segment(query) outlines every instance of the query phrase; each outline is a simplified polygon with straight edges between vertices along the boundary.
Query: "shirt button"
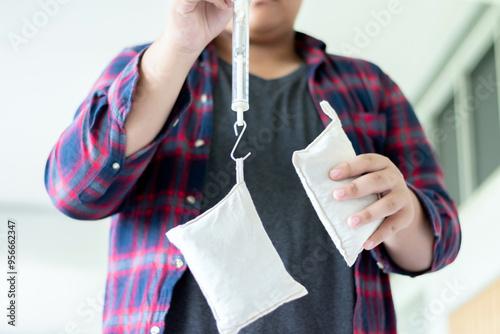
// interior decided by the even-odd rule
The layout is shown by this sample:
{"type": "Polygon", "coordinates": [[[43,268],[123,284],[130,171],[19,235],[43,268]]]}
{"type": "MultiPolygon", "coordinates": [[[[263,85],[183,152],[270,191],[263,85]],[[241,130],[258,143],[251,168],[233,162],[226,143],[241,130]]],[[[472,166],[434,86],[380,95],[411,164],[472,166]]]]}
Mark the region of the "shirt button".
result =
{"type": "Polygon", "coordinates": [[[184,265],[184,261],[182,259],[178,258],[174,261],[174,263],[175,267],[179,269],[183,267],[184,265]]]}
{"type": "Polygon", "coordinates": [[[379,269],[383,270],[384,269],[384,265],[380,262],[377,262],[377,267],[378,265],[379,269]]]}
{"type": "Polygon", "coordinates": [[[197,148],[199,148],[205,145],[205,141],[203,139],[199,139],[195,141],[194,146],[197,148]]]}
{"type": "Polygon", "coordinates": [[[187,196],[186,201],[189,203],[187,204],[194,205],[196,201],[196,200],[194,196],[190,195],[191,196],[187,196]]]}
{"type": "Polygon", "coordinates": [[[120,164],[116,162],[114,163],[113,163],[112,167],[114,170],[118,170],[120,168],[120,164]]]}
{"type": "Polygon", "coordinates": [[[160,332],[160,328],[157,326],[153,326],[150,331],[151,334],[158,334],[160,332]]]}
{"type": "Polygon", "coordinates": [[[177,118],[174,122],[172,126],[174,127],[179,123],[179,119],[177,118]]]}
{"type": "Polygon", "coordinates": [[[203,94],[201,97],[201,101],[202,103],[206,103],[208,98],[207,95],[208,94],[203,94]]]}

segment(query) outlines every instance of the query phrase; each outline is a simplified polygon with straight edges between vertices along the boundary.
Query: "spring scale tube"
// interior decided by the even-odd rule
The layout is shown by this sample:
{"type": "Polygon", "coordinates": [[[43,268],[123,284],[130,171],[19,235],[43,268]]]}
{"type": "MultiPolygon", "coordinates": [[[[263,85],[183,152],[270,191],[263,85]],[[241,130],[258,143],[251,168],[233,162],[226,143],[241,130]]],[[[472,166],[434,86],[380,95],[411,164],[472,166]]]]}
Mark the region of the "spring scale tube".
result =
{"type": "Polygon", "coordinates": [[[232,102],[231,109],[237,113],[237,126],[243,126],[243,113],[249,109],[249,98],[248,100],[249,91],[249,20],[248,22],[250,0],[231,0],[234,2],[233,11],[233,19],[232,52],[233,61],[232,76],[232,102]]]}

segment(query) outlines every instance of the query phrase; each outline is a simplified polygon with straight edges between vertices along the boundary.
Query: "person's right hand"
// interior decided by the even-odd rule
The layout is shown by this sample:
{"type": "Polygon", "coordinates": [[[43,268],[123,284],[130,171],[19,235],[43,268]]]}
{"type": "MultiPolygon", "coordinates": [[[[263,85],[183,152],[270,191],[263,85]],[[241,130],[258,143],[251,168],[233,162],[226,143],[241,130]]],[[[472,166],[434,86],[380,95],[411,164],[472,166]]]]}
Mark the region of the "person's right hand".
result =
{"type": "Polygon", "coordinates": [[[222,32],[224,28],[231,19],[233,5],[231,0],[170,0],[166,28],[162,37],[169,41],[168,45],[181,54],[198,55],[205,48],[207,44],[222,32]]]}

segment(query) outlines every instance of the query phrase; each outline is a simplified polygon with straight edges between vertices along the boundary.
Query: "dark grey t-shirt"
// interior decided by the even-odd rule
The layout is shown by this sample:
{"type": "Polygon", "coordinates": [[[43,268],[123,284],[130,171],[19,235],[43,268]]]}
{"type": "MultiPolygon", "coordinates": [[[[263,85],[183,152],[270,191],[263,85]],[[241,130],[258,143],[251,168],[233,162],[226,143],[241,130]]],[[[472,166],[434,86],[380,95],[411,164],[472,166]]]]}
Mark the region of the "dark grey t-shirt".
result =
{"type": "MultiPolygon", "coordinates": [[[[239,158],[251,151],[251,155],[245,162],[245,180],[253,201],[267,233],[290,274],[308,290],[308,295],[284,305],[241,330],[240,334],[267,333],[280,334],[327,333],[344,334],[353,332],[353,318],[355,302],[354,272],[347,265],[336,249],[316,214],[294,169],[291,158],[294,151],[304,148],[322,132],[324,128],[309,93],[307,81],[307,68],[304,63],[298,70],[282,78],[269,80],[250,75],[250,110],[244,113],[248,127],[235,154],[239,158]]],[[[214,112],[213,133],[202,207],[203,212],[220,202],[235,184],[234,162],[229,156],[236,139],[233,129],[237,114],[231,110],[231,65],[219,59],[219,75],[214,94],[214,112]]],[[[215,320],[207,303],[191,273],[188,268],[175,286],[170,309],[165,318],[165,334],[217,334],[215,320]]]]}

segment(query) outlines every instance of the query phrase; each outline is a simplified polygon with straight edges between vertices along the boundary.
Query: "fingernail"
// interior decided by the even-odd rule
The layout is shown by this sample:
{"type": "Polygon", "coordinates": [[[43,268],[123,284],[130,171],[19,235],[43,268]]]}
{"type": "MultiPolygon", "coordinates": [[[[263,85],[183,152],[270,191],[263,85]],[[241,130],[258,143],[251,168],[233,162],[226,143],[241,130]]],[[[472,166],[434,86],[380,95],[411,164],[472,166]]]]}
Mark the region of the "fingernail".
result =
{"type": "Polygon", "coordinates": [[[370,240],[366,242],[365,245],[365,249],[369,250],[373,248],[374,244],[374,242],[370,240]]]}
{"type": "Polygon", "coordinates": [[[344,189],[338,189],[334,192],[334,196],[338,199],[342,198],[344,197],[346,193],[344,189]]]}
{"type": "Polygon", "coordinates": [[[356,216],[354,217],[349,218],[349,223],[351,227],[357,227],[360,223],[360,218],[356,216]]]}
{"type": "Polygon", "coordinates": [[[341,172],[339,171],[341,170],[335,169],[331,171],[330,172],[330,176],[332,179],[336,179],[336,178],[340,177],[341,172]]]}

